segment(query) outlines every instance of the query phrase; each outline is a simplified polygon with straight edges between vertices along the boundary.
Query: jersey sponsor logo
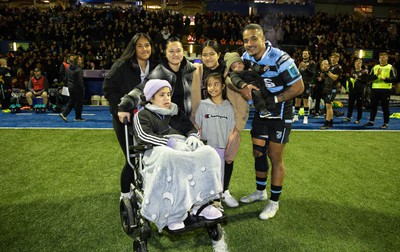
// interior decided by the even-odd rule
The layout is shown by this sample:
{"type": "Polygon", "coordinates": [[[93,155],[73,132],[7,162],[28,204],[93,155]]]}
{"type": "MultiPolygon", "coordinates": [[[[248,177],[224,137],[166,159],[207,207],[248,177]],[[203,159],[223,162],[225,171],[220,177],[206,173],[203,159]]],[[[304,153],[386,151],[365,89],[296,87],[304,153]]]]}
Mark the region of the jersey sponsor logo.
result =
{"type": "Polygon", "coordinates": [[[289,67],[289,72],[291,77],[293,78],[299,75],[299,72],[295,64],[293,62],[289,67]]]}

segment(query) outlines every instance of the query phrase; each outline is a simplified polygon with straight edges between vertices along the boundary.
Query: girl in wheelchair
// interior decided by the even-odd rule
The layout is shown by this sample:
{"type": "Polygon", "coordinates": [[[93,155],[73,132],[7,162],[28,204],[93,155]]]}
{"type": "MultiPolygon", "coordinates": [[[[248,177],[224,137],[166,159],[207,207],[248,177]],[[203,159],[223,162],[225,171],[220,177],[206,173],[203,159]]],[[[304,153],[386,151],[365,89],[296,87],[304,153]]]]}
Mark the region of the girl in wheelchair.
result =
{"type": "MultiPolygon", "coordinates": [[[[198,138],[199,132],[183,111],[179,110],[177,105],[171,102],[172,87],[167,80],[151,79],[146,83],[142,98],[144,107],[134,115],[134,130],[139,144],[152,144],[153,148],[144,152],[143,163],[144,167],[142,171],[144,198],[141,210],[142,215],[157,226],[160,231],[166,226],[171,230],[179,230],[185,227],[184,220],[191,214],[203,217],[207,220],[216,220],[224,216],[222,212],[209,203],[219,195],[222,191],[220,167],[221,163],[218,153],[211,147],[206,145],[198,138]]],[[[129,120],[130,115],[126,112],[118,112],[121,123],[126,116],[129,120]]]]}

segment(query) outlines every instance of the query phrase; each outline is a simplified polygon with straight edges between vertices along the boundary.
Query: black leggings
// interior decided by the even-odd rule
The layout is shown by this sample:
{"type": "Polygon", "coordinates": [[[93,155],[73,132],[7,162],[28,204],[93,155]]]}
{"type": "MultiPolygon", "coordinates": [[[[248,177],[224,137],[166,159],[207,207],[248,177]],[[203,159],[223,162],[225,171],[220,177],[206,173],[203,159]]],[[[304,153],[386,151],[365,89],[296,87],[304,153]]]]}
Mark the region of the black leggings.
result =
{"type": "MultiPolygon", "coordinates": [[[[130,190],[130,184],[133,183],[133,178],[134,176],[132,168],[129,165],[126,160],[126,148],[125,135],[124,126],[119,120],[114,117],[113,118],[113,127],[120,145],[125,157],[125,163],[122,170],[121,175],[120,183],[121,187],[121,192],[124,193],[128,193],[130,190]]],[[[130,145],[134,144],[133,143],[132,139],[128,139],[130,145]]]]}
{"type": "Polygon", "coordinates": [[[357,119],[358,121],[361,120],[362,116],[363,109],[362,106],[362,93],[356,93],[354,94],[350,94],[349,93],[347,118],[351,118],[353,112],[354,106],[356,103],[357,113],[357,119]]]}
{"type": "Polygon", "coordinates": [[[225,162],[224,177],[223,191],[225,191],[229,189],[229,185],[231,178],[233,170],[233,162],[229,164],[225,162]]]}

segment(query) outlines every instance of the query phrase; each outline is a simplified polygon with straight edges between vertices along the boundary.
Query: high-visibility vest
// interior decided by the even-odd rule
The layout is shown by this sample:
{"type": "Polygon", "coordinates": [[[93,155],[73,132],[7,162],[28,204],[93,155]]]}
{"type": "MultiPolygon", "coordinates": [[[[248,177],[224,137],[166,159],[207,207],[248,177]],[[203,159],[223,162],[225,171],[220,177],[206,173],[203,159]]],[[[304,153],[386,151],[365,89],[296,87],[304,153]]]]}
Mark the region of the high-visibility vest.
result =
{"type": "Polygon", "coordinates": [[[351,77],[346,81],[346,92],[349,92],[350,90],[350,88],[349,88],[351,84],[352,89],[353,88],[354,88],[355,79],[351,77]]]}
{"type": "Polygon", "coordinates": [[[392,68],[392,64],[388,64],[384,66],[377,65],[373,68],[374,74],[378,76],[378,78],[372,82],[372,89],[391,89],[392,87],[392,83],[387,83],[382,80],[390,77],[390,72],[392,68]],[[377,74],[379,68],[381,72],[380,71],[379,77],[377,74]]]}

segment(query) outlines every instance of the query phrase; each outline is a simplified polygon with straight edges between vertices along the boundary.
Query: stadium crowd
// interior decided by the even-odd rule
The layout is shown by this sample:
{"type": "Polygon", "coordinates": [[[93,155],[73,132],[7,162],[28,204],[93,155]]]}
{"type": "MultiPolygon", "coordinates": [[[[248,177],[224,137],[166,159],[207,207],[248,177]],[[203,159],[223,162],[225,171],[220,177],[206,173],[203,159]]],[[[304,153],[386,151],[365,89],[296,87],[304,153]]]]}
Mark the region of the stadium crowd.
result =
{"type": "MultiPolygon", "coordinates": [[[[317,13],[312,16],[288,16],[281,14],[270,14],[266,16],[243,16],[233,13],[217,13],[195,14],[195,26],[190,26],[190,20],[181,13],[168,11],[147,11],[143,10],[115,8],[105,9],[80,7],[63,9],[59,7],[42,10],[31,8],[0,8],[0,40],[15,41],[29,41],[29,48],[25,50],[20,47],[14,52],[9,52],[0,56],[0,58],[6,58],[14,78],[14,84],[20,83],[20,89],[27,80],[17,80],[17,71],[19,79],[32,77],[34,68],[40,68],[49,81],[50,87],[58,76],[60,66],[69,54],[81,54],[84,59],[84,69],[110,69],[111,65],[118,59],[131,37],[138,32],[147,32],[154,41],[156,58],[161,58],[164,54],[163,49],[166,39],[173,36],[180,37],[184,44],[188,36],[196,43],[200,44],[207,39],[215,40],[222,44],[233,44],[238,47],[242,44],[240,31],[247,23],[263,23],[266,30],[272,30],[276,35],[276,45],[283,47],[293,58],[301,60],[301,51],[305,48],[309,48],[315,61],[321,61],[328,58],[332,52],[338,52],[341,56],[340,63],[345,73],[349,73],[352,67],[355,56],[352,50],[361,48],[378,51],[386,51],[390,53],[390,63],[397,61],[398,68],[398,53],[396,60],[393,53],[400,50],[400,35],[399,26],[387,20],[379,20],[375,18],[362,18],[357,19],[350,15],[329,15],[325,13],[317,13]]],[[[376,64],[376,60],[369,64],[376,64]]]]}

